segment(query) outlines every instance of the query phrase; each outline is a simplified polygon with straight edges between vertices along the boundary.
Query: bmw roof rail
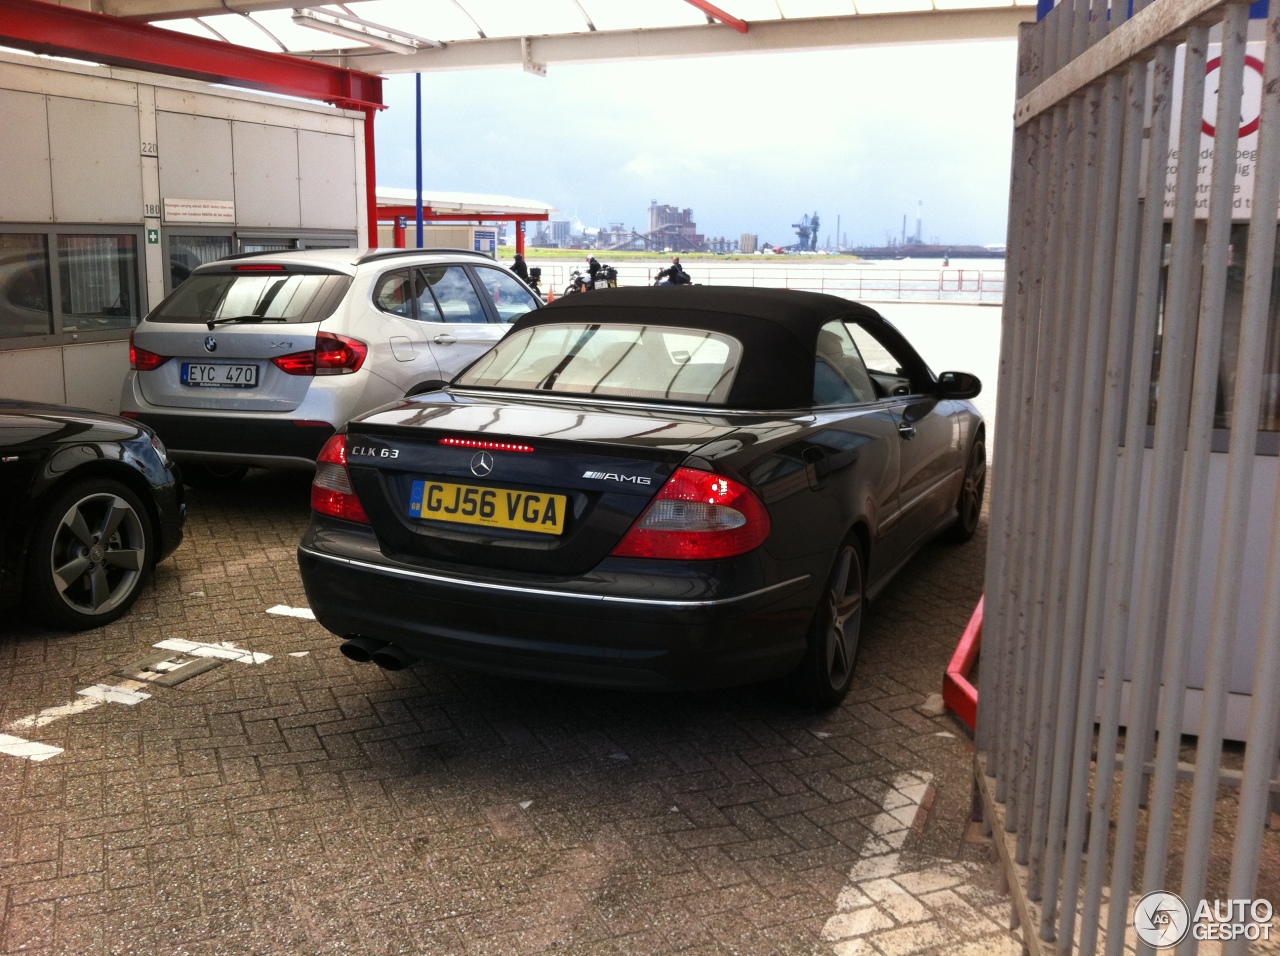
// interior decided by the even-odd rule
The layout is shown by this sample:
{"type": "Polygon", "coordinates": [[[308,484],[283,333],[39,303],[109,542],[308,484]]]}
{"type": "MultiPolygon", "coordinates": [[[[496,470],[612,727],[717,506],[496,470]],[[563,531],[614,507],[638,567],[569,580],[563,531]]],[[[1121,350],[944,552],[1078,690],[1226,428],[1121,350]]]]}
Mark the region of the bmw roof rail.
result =
{"type": "Polygon", "coordinates": [[[492,261],[495,257],[480,251],[458,248],[388,248],[371,250],[355,260],[356,265],[375,260],[400,256],[440,254],[457,255],[471,255],[492,261]]]}

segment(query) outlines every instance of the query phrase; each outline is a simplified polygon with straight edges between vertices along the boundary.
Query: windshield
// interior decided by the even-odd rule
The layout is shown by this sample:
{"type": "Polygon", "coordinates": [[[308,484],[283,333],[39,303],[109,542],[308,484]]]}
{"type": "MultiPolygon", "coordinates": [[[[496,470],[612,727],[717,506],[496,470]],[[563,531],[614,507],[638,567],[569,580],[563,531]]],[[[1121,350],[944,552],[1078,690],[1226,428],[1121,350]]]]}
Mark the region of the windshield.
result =
{"type": "Polygon", "coordinates": [[[727,335],[701,330],[657,326],[560,324],[530,327],[509,336],[454,380],[454,385],[714,404],[725,403],[741,358],[741,343],[727,335]]]}
{"type": "Polygon", "coordinates": [[[336,307],[351,280],[348,276],[320,274],[235,274],[217,273],[192,275],[147,318],[151,321],[170,322],[207,322],[211,320],[254,317],[277,322],[316,322],[328,317],[336,307]]]}

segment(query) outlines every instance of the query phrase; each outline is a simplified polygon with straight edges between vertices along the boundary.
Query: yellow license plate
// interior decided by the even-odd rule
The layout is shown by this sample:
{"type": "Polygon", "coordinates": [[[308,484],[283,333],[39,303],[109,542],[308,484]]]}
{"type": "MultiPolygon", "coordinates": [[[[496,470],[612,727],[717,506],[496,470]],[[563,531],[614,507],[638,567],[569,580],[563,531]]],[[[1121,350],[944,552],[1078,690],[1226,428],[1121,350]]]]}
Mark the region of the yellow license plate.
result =
{"type": "Polygon", "coordinates": [[[409,511],[411,516],[424,519],[537,532],[558,535],[564,530],[568,496],[506,489],[498,489],[452,483],[418,480],[413,483],[409,511]]]}

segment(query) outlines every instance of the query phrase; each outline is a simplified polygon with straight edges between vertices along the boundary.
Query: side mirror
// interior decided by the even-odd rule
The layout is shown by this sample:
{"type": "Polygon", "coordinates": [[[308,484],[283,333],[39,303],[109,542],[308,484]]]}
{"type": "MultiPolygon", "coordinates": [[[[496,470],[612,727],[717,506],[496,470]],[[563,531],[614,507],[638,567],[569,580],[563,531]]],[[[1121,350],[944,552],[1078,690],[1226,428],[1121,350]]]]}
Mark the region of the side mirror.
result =
{"type": "Polygon", "coordinates": [[[937,390],[939,397],[947,399],[970,399],[979,395],[982,387],[980,379],[976,376],[970,373],[955,371],[948,371],[940,374],[937,385],[937,390]]]}

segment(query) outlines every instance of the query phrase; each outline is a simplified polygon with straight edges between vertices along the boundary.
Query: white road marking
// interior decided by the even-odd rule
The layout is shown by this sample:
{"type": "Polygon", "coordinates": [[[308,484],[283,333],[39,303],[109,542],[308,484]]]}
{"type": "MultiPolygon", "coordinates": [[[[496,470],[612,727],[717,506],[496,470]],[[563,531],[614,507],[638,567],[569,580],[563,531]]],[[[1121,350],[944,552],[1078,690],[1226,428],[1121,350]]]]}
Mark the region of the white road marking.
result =
{"type": "Polygon", "coordinates": [[[315,615],[309,608],[303,607],[299,608],[283,605],[277,605],[270,608],[266,609],[266,613],[276,615],[293,617],[310,620],[315,620],[315,615]]]}
{"type": "Polygon", "coordinates": [[[178,651],[196,657],[212,657],[249,664],[261,664],[271,659],[272,655],[254,652],[238,648],[229,642],[213,643],[194,642],[183,639],[167,639],[153,645],[155,648],[178,651]]]}
{"type": "Polygon", "coordinates": [[[861,847],[860,859],[849,872],[848,882],[837,900],[837,913],[826,922],[822,936],[831,943],[834,956],[859,956],[885,953],[958,952],[967,943],[977,952],[1015,956],[1021,947],[992,917],[991,909],[954,891],[969,883],[980,868],[977,864],[931,859],[904,862],[901,852],[931,786],[932,774],[918,773],[888,777],[889,789],[882,801],[883,812],[861,821],[871,831],[861,847]]]}
{"type": "Polygon", "coordinates": [[[300,658],[304,657],[309,656],[310,652],[308,651],[303,651],[299,652],[289,652],[290,657],[300,658]]]}
{"type": "Polygon", "coordinates": [[[27,730],[38,729],[65,717],[85,712],[96,708],[102,705],[105,701],[86,698],[80,698],[67,704],[46,708],[37,713],[16,720],[7,725],[6,729],[13,730],[27,730]]]}
{"type": "Polygon", "coordinates": [[[78,691],[79,695],[105,703],[115,703],[133,706],[151,697],[150,693],[142,693],[127,685],[131,684],[142,685],[132,681],[128,681],[123,685],[116,685],[96,684],[78,691]]]}
{"type": "Polygon", "coordinates": [[[18,737],[4,734],[0,734],[0,753],[20,757],[34,761],[43,761],[63,752],[62,748],[55,747],[31,741],[18,737]]]}
{"type": "Polygon", "coordinates": [[[89,711],[107,703],[118,703],[132,706],[151,696],[147,694],[140,694],[136,691],[145,685],[137,681],[127,680],[118,685],[97,684],[77,691],[79,698],[63,705],[46,708],[35,714],[18,719],[7,725],[8,730],[25,730],[38,729],[65,717],[89,711]]]}
{"type": "Polygon", "coordinates": [[[526,810],[532,805],[533,801],[529,800],[530,801],[524,801],[519,803],[520,808],[526,810]]]}

